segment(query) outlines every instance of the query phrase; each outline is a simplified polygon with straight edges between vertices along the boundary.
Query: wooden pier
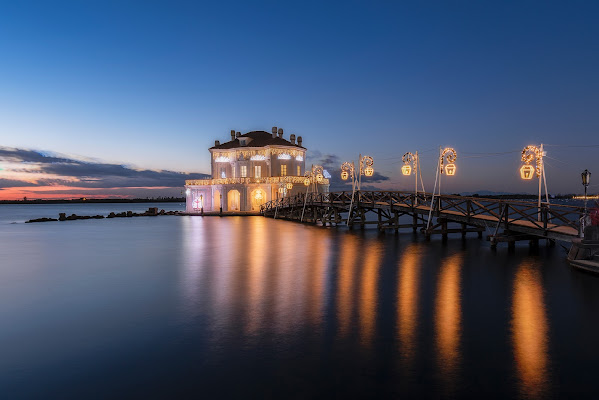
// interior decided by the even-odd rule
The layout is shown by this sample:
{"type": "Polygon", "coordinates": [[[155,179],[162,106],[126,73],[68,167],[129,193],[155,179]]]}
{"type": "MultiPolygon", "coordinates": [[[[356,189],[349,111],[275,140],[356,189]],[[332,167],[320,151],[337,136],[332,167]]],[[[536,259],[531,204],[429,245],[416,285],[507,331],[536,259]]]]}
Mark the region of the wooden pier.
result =
{"type": "Polygon", "coordinates": [[[357,191],[352,196],[352,192],[308,193],[274,200],[262,205],[260,212],[263,216],[331,226],[345,224],[351,229],[357,226],[363,229],[368,225],[375,225],[380,230],[389,230],[410,229],[414,232],[420,230],[428,238],[439,233],[445,241],[450,233],[460,233],[463,238],[468,232],[476,232],[481,239],[483,232],[491,230],[487,237],[493,248],[502,241],[511,246],[518,240],[530,240],[533,245],[540,239],[548,239],[552,244],[555,240],[568,241],[580,237],[580,220],[583,214],[583,208],[579,207],[542,203],[539,208],[536,202],[504,200],[448,195],[434,196],[430,194],[395,191],[357,191]],[[400,223],[400,217],[409,217],[402,220],[409,219],[410,223],[400,223]]]}

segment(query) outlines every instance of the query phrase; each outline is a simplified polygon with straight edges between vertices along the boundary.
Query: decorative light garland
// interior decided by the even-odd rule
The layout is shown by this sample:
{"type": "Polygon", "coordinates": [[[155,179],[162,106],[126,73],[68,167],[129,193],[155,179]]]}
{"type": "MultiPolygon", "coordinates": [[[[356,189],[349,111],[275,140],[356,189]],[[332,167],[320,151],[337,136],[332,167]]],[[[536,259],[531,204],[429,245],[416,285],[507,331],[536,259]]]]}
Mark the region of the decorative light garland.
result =
{"type": "Polygon", "coordinates": [[[444,172],[449,176],[455,175],[457,167],[454,163],[457,159],[457,152],[452,148],[445,148],[442,152],[440,158],[440,173],[443,174],[444,172]],[[448,164],[444,167],[445,158],[447,160],[448,164]]]}
{"type": "Polygon", "coordinates": [[[532,179],[533,167],[529,165],[532,161],[532,160],[536,158],[536,169],[535,167],[537,177],[540,177],[541,175],[543,164],[543,155],[538,147],[533,145],[530,145],[525,147],[522,151],[522,155],[521,160],[526,164],[521,167],[520,171],[522,179],[532,179]]]}

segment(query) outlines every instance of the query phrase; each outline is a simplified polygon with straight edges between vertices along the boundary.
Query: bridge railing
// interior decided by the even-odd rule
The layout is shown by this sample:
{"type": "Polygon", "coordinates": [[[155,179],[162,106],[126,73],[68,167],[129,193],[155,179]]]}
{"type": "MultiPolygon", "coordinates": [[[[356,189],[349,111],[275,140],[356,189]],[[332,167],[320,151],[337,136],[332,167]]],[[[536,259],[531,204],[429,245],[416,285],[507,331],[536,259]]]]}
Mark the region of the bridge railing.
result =
{"type": "Polygon", "coordinates": [[[546,203],[542,203],[540,208],[536,202],[467,197],[447,195],[443,195],[436,198],[433,210],[434,215],[438,216],[442,213],[462,215],[468,218],[485,218],[491,221],[505,224],[506,228],[508,224],[525,225],[547,231],[559,231],[566,227],[579,231],[580,227],[580,220],[584,212],[582,207],[546,203]]]}

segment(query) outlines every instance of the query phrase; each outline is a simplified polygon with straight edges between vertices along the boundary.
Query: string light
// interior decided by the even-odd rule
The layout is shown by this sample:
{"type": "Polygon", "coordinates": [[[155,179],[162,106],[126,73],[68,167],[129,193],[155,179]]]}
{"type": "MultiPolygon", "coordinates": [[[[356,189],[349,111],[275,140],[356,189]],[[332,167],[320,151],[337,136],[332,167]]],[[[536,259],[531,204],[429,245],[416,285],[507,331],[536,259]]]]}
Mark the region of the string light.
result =
{"type": "Polygon", "coordinates": [[[533,145],[530,145],[525,147],[522,151],[522,155],[521,160],[526,164],[520,168],[521,179],[529,180],[533,178],[533,173],[536,169],[536,175],[540,178],[542,170],[543,162],[543,155],[541,151],[538,147],[533,145]],[[536,159],[536,168],[533,168],[530,164],[534,159],[536,159]]]}
{"type": "Polygon", "coordinates": [[[406,152],[402,157],[402,162],[403,160],[404,164],[401,169],[402,170],[402,174],[407,176],[411,174],[413,172],[415,175],[417,172],[417,156],[410,152],[406,152]],[[413,162],[413,169],[410,164],[413,162]]]}
{"type": "Polygon", "coordinates": [[[455,162],[457,159],[457,152],[452,148],[446,148],[441,152],[440,163],[440,171],[442,175],[445,172],[449,177],[455,175],[457,168],[455,162]],[[444,166],[445,159],[447,160],[448,164],[444,166]]]}

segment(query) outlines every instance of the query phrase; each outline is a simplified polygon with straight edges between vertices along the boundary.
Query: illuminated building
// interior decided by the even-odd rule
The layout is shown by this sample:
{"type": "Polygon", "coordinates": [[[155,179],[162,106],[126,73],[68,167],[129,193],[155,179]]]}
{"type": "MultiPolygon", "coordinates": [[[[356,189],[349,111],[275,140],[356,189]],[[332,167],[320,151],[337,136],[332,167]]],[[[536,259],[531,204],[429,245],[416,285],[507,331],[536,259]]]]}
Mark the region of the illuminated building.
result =
{"type": "MultiPolygon", "coordinates": [[[[217,140],[209,150],[211,154],[211,179],[186,180],[186,212],[217,211],[237,211],[259,211],[261,204],[279,197],[293,195],[305,191],[304,181],[306,150],[302,145],[302,137],[293,135],[288,140],[283,138],[283,128],[272,127],[272,135],[264,131],[254,131],[243,134],[231,130],[231,140],[222,144],[217,140]]],[[[329,184],[328,179],[323,179],[318,185],[318,191],[328,192],[329,184]]]]}

